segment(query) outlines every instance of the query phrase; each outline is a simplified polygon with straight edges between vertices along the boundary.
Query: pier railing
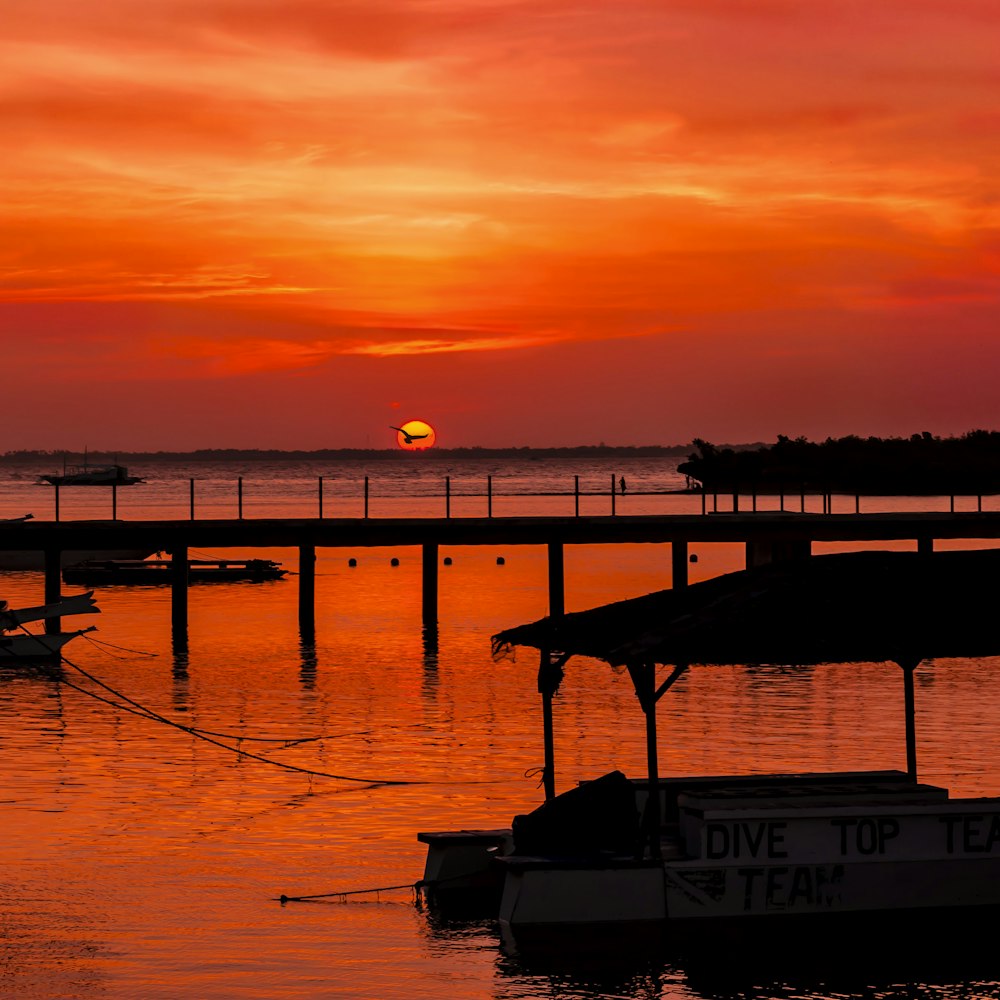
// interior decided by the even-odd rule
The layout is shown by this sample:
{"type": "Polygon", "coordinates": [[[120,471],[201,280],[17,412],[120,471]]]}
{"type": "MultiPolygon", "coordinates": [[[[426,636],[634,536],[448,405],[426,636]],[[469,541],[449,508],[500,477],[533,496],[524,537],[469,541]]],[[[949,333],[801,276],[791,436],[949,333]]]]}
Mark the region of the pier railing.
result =
{"type": "Polygon", "coordinates": [[[497,488],[492,475],[479,480],[446,476],[435,482],[422,481],[412,487],[397,480],[374,481],[368,476],[358,479],[319,476],[314,480],[285,481],[279,491],[273,480],[206,480],[166,481],[130,486],[122,492],[118,486],[52,487],[51,517],[54,521],[81,519],[237,518],[272,517],[360,518],[405,516],[414,517],[487,517],[529,514],[544,516],[694,514],[774,512],[840,514],[901,510],[932,512],[1000,510],[1000,498],[993,494],[942,494],[899,497],[880,494],[849,493],[791,485],[764,491],[751,486],[721,493],[693,488],[651,488],[647,483],[632,487],[613,474],[604,487],[582,486],[578,475],[566,489],[497,488]]]}

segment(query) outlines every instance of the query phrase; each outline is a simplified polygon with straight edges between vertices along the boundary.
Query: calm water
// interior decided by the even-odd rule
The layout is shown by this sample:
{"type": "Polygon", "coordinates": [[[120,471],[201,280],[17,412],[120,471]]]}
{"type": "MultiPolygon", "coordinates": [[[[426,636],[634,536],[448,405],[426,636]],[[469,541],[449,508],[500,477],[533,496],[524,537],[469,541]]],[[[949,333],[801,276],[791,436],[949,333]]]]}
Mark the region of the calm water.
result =
{"type": "MultiPolygon", "coordinates": [[[[536,777],[525,775],[543,761],[534,658],[525,650],[513,662],[490,659],[491,633],[546,614],[546,564],[542,549],[444,548],[437,638],[421,634],[419,549],[320,551],[315,644],[304,645],[296,629],[296,578],[265,585],[209,585],[192,588],[187,652],[174,654],[169,628],[170,594],[165,588],[111,588],[98,591],[101,616],[66,621],[98,624],[99,632],[71,643],[61,673],[23,668],[0,670],[3,836],[0,840],[0,996],[31,998],[380,998],[929,997],[1000,997],[1000,958],[927,965],[925,941],[908,961],[860,971],[831,943],[836,962],[745,967],[720,956],[708,969],[680,956],[607,946],[528,959],[510,952],[492,921],[446,922],[416,907],[408,889],[282,905],[278,897],[412,884],[423,872],[419,830],[504,825],[542,800],[536,777]],[[273,763],[251,759],[167,725],[162,719],[197,728],[273,763]]],[[[371,515],[443,513],[443,477],[452,476],[452,515],[485,513],[484,479],[493,475],[494,513],[573,513],[574,497],[523,498],[504,494],[571,491],[580,475],[584,513],[608,513],[610,476],[626,475],[628,494],[617,498],[618,513],[700,509],[700,499],[662,494],[682,483],[663,463],[418,463],[402,460],[372,466],[150,466],[147,484],[118,491],[118,517],[187,517],[193,476],[199,517],[235,515],[237,478],[244,476],[244,516],[315,515],[319,475],[329,516],[360,514],[364,474],[370,474],[371,515]]],[[[661,703],[661,770],[675,774],[904,767],[902,686],[898,667],[862,666],[693,670],[661,703]]],[[[965,796],[1000,792],[1000,688],[993,659],[939,661],[918,670],[918,731],[921,777],[965,796]]],[[[643,723],[627,676],[582,658],[571,662],[556,707],[558,786],[562,788],[615,767],[640,775],[644,764],[643,723]]],[[[668,546],[573,547],[566,552],[567,609],[576,610],[670,585],[668,546]]],[[[35,470],[6,471],[0,487],[0,516],[52,517],[53,490],[35,485],[35,470]]],[[[109,517],[108,490],[63,490],[61,517],[109,517]]],[[[739,546],[701,546],[693,580],[741,567],[739,546]]],[[[5,573],[2,596],[15,606],[41,602],[41,574],[5,573]]],[[[948,499],[866,500],[863,509],[947,508],[948,499]]],[[[259,553],[296,569],[291,549],[259,553]]],[[[854,497],[837,499],[835,509],[853,510],[854,497]]]]}

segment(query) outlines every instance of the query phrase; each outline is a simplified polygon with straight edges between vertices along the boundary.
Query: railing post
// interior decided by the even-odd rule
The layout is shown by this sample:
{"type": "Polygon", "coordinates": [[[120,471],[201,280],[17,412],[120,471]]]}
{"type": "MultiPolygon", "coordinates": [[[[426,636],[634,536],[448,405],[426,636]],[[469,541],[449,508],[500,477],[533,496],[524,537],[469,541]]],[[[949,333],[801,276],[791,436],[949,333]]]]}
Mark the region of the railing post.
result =
{"type": "Polygon", "coordinates": [[[238,479],[238,519],[243,520],[243,479],[241,475],[238,479]]]}
{"type": "Polygon", "coordinates": [[[445,496],[446,518],[450,518],[451,499],[450,480],[450,476],[445,476],[445,496]]]}
{"type": "Polygon", "coordinates": [[[369,478],[366,474],[364,478],[364,518],[367,519],[369,515],[369,478]]]}
{"type": "Polygon", "coordinates": [[[324,476],[318,476],[318,515],[319,519],[323,519],[324,515],[323,501],[324,501],[323,489],[324,485],[324,476]]]}
{"type": "Polygon", "coordinates": [[[784,513],[784,486],[780,484],[779,489],[779,511],[784,513]]]}
{"type": "Polygon", "coordinates": [[[492,518],[492,475],[487,475],[487,501],[488,517],[492,518]]]}
{"type": "Polygon", "coordinates": [[[580,494],[579,485],[579,475],[574,475],[574,488],[575,510],[575,516],[579,517],[580,494]]]}
{"type": "Polygon", "coordinates": [[[701,514],[704,515],[706,514],[706,495],[703,488],[701,495],[701,514]]]}
{"type": "Polygon", "coordinates": [[[860,515],[860,494],[856,492],[855,501],[855,513],[860,515]]]}
{"type": "Polygon", "coordinates": [[[611,515],[615,517],[616,510],[615,477],[612,472],[611,479],[611,488],[610,492],[611,502],[611,515]]]}
{"type": "Polygon", "coordinates": [[[982,513],[982,496],[980,493],[977,497],[977,512],[982,513]]]}
{"type": "Polygon", "coordinates": [[[733,501],[733,512],[735,513],[739,512],[739,493],[738,484],[734,484],[733,501]]]}
{"type": "Polygon", "coordinates": [[[59,523],[60,517],[60,488],[58,484],[54,485],[55,495],[55,514],[54,512],[55,521],[59,523]]]}
{"type": "Polygon", "coordinates": [[[189,482],[190,502],[190,519],[195,520],[195,479],[192,477],[189,482]]]}
{"type": "Polygon", "coordinates": [[[117,521],[117,484],[112,482],[112,520],[117,521]]]}
{"type": "Polygon", "coordinates": [[[950,494],[950,513],[954,514],[955,510],[955,498],[954,494],[950,494]]]}

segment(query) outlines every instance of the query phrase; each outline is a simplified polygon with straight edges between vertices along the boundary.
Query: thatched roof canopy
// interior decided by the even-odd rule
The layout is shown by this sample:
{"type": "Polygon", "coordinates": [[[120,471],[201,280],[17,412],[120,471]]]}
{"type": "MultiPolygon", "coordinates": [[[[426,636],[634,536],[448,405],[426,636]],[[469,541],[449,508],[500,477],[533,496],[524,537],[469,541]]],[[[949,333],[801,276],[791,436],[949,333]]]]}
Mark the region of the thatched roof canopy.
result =
{"type": "Polygon", "coordinates": [[[817,556],[798,562],[778,563],[729,574],[676,590],[668,590],[507,629],[492,637],[495,654],[515,645],[598,658],[615,665],[636,662],[682,664],[801,664],[893,661],[910,664],[926,658],[1000,655],[1000,549],[932,553],[874,551],[817,556]]]}

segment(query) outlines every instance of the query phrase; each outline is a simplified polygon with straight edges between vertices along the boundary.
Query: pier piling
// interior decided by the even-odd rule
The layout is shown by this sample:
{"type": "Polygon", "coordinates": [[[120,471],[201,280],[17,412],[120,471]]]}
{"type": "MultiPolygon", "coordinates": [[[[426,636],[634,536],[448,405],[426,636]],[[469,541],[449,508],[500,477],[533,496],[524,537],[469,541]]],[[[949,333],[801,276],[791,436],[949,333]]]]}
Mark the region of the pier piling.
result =
{"type": "Polygon", "coordinates": [[[316,561],[315,546],[310,544],[299,545],[298,617],[300,632],[307,635],[313,633],[315,629],[315,567],[316,561]]]}
{"type": "Polygon", "coordinates": [[[438,545],[434,543],[425,543],[422,547],[422,622],[424,626],[436,626],[438,618],[438,545]]]}

